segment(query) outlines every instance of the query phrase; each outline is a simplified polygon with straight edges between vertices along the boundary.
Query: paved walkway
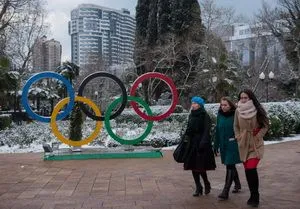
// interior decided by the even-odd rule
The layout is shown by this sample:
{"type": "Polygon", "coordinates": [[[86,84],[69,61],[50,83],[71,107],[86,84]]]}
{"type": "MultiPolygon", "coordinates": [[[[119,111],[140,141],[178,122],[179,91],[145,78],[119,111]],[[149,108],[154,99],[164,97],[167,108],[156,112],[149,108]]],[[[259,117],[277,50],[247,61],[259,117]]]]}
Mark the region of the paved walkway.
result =
{"type": "MultiPolygon", "coordinates": [[[[221,191],[223,185],[225,172],[224,166],[220,165],[220,157],[217,158],[217,170],[209,172],[209,176],[212,186],[212,191],[208,196],[192,197],[193,183],[191,173],[181,169],[182,165],[173,162],[172,152],[166,151],[164,159],[140,159],[96,160],[79,161],[47,162],[41,161],[41,154],[8,154],[0,155],[0,209],[12,208],[29,209],[61,209],[78,208],[90,209],[94,208],[105,209],[191,209],[248,208],[246,204],[249,194],[242,166],[238,167],[239,172],[242,183],[242,193],[231,195],[228,201],[217,201],[217,196],[221,191]]],[[[265,157],[259,168],[260,181],[261,203],[260,208],[271,209],[300,209],[300,141],[266,146],[265,157]]]]}

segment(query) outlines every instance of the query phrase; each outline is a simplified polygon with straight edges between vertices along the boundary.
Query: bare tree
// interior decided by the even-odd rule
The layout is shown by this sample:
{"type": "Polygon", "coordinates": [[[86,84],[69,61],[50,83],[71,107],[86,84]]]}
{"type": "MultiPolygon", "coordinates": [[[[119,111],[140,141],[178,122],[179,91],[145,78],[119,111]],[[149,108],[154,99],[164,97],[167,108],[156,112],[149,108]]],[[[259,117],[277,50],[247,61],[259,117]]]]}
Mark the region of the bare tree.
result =
{"type": "Polygon", "coordinates": [[[34,44],[37,39],[42,36],[47,34],[49,29],[46,23],[45,24],[45,19],[46,13],[43,7],[44,6],[42,2],[38,0],[34,1],[28,1],[26,5],[23,6],[22,10],[23,12],[18,15],[17,19],[18,23],[11,26],[8,31],[9,37],[7,41],[7,53],[13,62],[14,66],[22,72],[29,69],[30,67],[34,44]]]}
{"type": "MultiPolygon", "coordinates": [[[[263,7],[258,16],[257,16],[260,21],[265,24],[268,29],[272,31],[272,33],[279,41],[283,47],[287,58],[290,64],[291,69],[297,72],[297,76],[299,79],[300,71],[300,23],[299,25],[300,17],[300,4],[299,0],[278,0],[278,4],[275,8],[271,8],[266,2],[263,2],[263,7]]],[[[295,88],[296,92],[296,96],[300,97],[299,96],[300,92],[300,87],[299,82],[296,82],[296,86],[295,88]]]]}
{"type": "Polygon", "coordinates": [[[201,14],[203,23],[206,28],[206,31],[210,32],[214,31],[221,36],[222,36],[226,35],[224,33],[226,32],[225,27],[231,26],[232,24],[236,22],[235,12],[234,8],[230,7],[226,8],[227,7],[218,7],[215,0],[205,0],[201,2],[202,12],[201,14]]]}
{"type": "Polygon", "coordinates": [[[34,0],[1,0],[0,3],[0,9],[1,7],[0,14],[0,32],[2,32],[8,27],[14,25],[17,21],[18,23],[18,17],[24,10],[26,6],[29,2],[36,1],[34,0]]]}

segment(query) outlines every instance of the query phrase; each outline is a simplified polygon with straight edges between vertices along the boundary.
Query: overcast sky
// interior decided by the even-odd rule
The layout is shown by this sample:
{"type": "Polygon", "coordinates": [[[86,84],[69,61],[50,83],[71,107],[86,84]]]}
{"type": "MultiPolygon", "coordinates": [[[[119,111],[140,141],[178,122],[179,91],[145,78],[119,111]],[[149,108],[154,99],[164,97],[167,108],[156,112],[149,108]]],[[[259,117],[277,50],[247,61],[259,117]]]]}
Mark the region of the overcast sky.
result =
{"type": "MultiPolygon", "coordinates": [[[[133,15],[135,12],[135,7],[138,0],[71,0],[47,0],[48,4],[47,6],[48,12],[48,16],[47,20],[51,26],[51,33],[48,38],[53,38],[61,42],[63,49],[62,61],[70,60],[71,52],[70,36],[68,34],[68,22],[70,19],[70,11],[75,8],[76,8],[78,4],[85,3],[91,3],[103,6],[112,8],[117,9],[125,8],[130,10],[133,15]]],[[[243,14],[251,17],[254,13],[258,12],[261,7],[262,0],[216,0],[217,4],[221,6],[228,7],[233,7],[238,14],[243,14]]],[[[264,0],[272,4],[277,0],[264,0]]]]}

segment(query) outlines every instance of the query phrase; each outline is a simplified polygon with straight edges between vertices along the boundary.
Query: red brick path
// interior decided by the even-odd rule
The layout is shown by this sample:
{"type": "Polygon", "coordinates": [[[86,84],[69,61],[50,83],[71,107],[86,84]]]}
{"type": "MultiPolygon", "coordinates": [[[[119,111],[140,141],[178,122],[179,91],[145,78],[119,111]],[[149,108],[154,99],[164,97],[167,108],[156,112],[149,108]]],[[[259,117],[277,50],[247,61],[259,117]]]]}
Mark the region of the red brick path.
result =
{"type": "MultiPolygon", "coordinates": [[[[207,209],[230,208],[249,208],[246,204],[249,194],[242,166],[238,167],[242,185],[242,192],[238,194],[230,194],[229,201],[218,201],[217,196],[221,191],[224,182],[225,168],[217,157],[217,170],[208,172],[212,187],[212,191],[209,195],[196,198],[191,196],[194,186],[190,171],[182,171],[182,165],[175,163],[172,157],[172,152],[168,151],[163,159],[131,159],[109,160],[96,160],[53,162],[45,162],[41,160],[41,154],[0,154],[0,209],[61,209],[78,208],[90,209],[94,208],[105,209],[207,209]]],[[[271,209],[300,209],[300,142],[289,142],[280,144],[266,146],[265,157],[259,167],[261,200],[260,208],[271,209]]]]}

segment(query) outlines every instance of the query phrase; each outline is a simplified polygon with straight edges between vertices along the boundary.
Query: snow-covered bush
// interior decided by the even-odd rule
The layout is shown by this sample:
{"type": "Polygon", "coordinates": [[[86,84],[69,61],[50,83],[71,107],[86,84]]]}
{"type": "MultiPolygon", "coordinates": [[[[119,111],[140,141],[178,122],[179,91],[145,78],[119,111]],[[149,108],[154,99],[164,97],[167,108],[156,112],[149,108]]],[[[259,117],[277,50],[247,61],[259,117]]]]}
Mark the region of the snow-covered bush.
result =
{"type": "MultiPolygon", "coordinates": [[[[26,149],[42,151],[42,144],[47,143],[58,142],[58,139],[53,135],[49,124],[34,121],[30,123],[24,123],[20,126],[13,124],[10,128],[0,131],[0,139],[9,150],[18,151],[19,148],[26,149]]],[[[282,103],[273,103],[263,104],[268,113],[270,120],[270,128],[265,140],[276,140],[282,137],[299,132],[300,122],[300,102],[284,102],[282,103]]],[[[169,117],[162,121],[154,122],[152,130],[148,136],[140,145],[146,146],[151,145],[156,147],[171,146],[178,143],[187,126],[188,113],[185,109],[182,113],[174,113],[169,117]]],[[[132,139],[141,135],[145,130],[147,122],[139,117],[133,110],[132,108],[128,108],[123,111],[123,113],[115,119],[110,121],[111,126],[113,131],[119,136],[126,139],[132,139]]],[[[95,146],[116,147],[121,145],[111,138],[104,127],[101,132],[94,141],[89,144],[91,146],[95,146]]],[[[204,105],[212,120],[212,128],[211,132],[213,139],[215,131],[216,116],[219,108],[219,104],[208,104],[204,105]]],[[[93,132],[96,122],[94,120],[87,118],[83,124],[82,131],[82,138],[85,138],[93,132]]],[[[64,136],[68,137],[69,133],[69,121],[57,121],[59,129],[64,136]]],[[[167,107],[160,106],[150,107],[156,115],[164,112],[169,108],[167,107]]],[[[0,148],[0,152],[2,152],[1,147],[0,148]]]]}
{"type": "Polygon", "coordinates": [[[283,132],[284,136],[289,136],[290,134],[294,134],[296,131],[296,127],[298,123],[298,120],[296,116],[292,110],[284,103],[286,105],[282,105],[282,103],[271,103],[266,105],[265,104],[268,114],[268,116],[272,118],[277,116],[280,119],[283,126],[283,132]]]}
{"type": "Polygon", "coordinates": [[[2,130],[9,127],[11,125],[12,121],[11,115],[7,114],[2,114],[4,115],[0,115],[0,130],[2,130]]]}
{"type": "Polygon", "coordinates": [[[270,126],[268,132],[265,137],[264,139],[266,140],[270,140],[275,138],[279,139],[284,136],[284,126],[281,120],[278,116],[274,115],[276,116],[270,116],[269,118],[270,122],[270,126]]]}

